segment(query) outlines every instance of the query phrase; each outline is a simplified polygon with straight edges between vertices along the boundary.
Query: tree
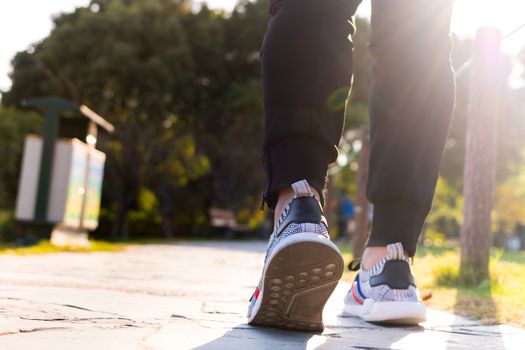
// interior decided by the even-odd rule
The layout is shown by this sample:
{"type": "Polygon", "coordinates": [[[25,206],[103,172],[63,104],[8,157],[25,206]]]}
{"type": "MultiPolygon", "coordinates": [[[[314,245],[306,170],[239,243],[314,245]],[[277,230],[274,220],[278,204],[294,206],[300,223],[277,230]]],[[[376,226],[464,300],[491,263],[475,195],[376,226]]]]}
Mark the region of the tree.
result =
{"type": "Polygon", "coordinates": [[[165,130],[157,135],[148,151],[145,155],[145,163],[148,164],[148,176],[145,176],[148,187],[152,189],[158,200],[161,219],[161,229],[164,237],[170,239],[174,237],[172,222],[174,203],[177,197],[177,190],[186,186],[189,182],[198,178],[204,174],[208,169],[208,160],[204,155],[199,155],[196,151],[196,145],[193,136],[185,132],[186,128],[176,124],[181,124],[181,121],[174,115],[164,123],[165,130]]]}
{"type": "Polygon", "coordinates": [[[198,146],[208,156],[210,163],[210,174],[213,184],[212,205],[232,209],[237,212],[248,209],[253,214],[258,210],[264,182],[264,176],[261,163],[261,152],[263,128],[263,99],[261,89],[259,51],[265,31],[268,18],[266,1],[253,2],[242,0],[237,6],[229,18],[203,7],[198,13],[188,15],[184,21],[187,32],[191,32],[194,39],[190,43],[193,58],[196,63],[196,78],[194,82],[195,97],[189,113],[194,116],[191,120],[198,146]]]}
{"type": "Polygon", "coordinates": [[[459,237],[459,234],[462,220],[463,198],[462,194],[457,189],[450,185],[444,176],[440,176],[437,183],[432,209],[426,221],[425,229],[443,236],[445,238],[451,239],[459,237]]]}
{"type": "Polygon", "coordinates": [[[518,224],[525,224],[525,167],[523,163],[517,166],[516,175],[510,177],[504,182],[497,187],[497,191],[494,214],[494,223],[496,224],[496,228],[500,230],[504,233],[513,231],[518,224]]]}
{"type": "Polygon", "coordinates": [[[497,129],[497,118],[500,111],[500,98],[505,79],[502,56],[499,50],[500,34],[497,30],[484,28],[478,31],[471,78],[470,116],[468,121],[466,159],[464,177],[464,218],[461,233],[461,266],[460,273],[464,283],[472,285],[478,284],[489,277],[488,263],[491,244],[491,216],[496,177],[497,129]]]}
{"type": "Polygon", "coordinates": [[[42,117],[35,113],[22,111],[12,108],[5,108],[0,105],[0,158],[1,162],[0,171],[0,209],[13,209],[17,194],[20,166],[25,136],[29,133],[39,133],[42,125],[42,117]]]}

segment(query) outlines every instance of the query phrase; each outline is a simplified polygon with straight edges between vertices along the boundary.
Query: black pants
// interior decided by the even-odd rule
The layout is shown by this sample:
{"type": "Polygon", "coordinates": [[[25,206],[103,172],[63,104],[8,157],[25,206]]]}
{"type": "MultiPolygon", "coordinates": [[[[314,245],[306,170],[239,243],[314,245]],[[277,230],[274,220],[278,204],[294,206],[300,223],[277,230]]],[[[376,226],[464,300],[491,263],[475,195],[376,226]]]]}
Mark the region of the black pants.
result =
{"type": "MultiPolygon", "coordinates": [[[[370,104],[371,152],[367,195],[374,207],[374,217],[368,246],[381,246],[400,241],[412,256],[415,252],[416,242],[431,205],[454,104],[454,76],[450,64],[450,43],[449,32],[452,0],[372,0],[370,49],[374,59],[370,104]]],[[[321,193],[324,188],[328,165],[337,159],[337,148],[343,128],[344,111],[331,109],[328,99],[336,91],[351,85],[352,71],[352,45],[348,35],[355,33],[352,18],[361,0],[272,0],[271,7],[272,16],[262,48],[262,65],[265,102],[265,136],[263,148],[263,160],[269,184],[264,198],[271,208],[275,205],[280,190],[301,179],[305,179],[321,193]]]]}

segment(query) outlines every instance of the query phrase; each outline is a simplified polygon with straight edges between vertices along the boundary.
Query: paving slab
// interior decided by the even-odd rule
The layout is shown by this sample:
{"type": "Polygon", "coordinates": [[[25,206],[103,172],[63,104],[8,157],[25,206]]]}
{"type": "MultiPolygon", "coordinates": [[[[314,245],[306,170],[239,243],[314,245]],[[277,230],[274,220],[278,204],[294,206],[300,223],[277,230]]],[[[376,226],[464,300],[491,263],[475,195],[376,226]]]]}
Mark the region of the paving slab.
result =
{"type": "Polygon", "coordinates": [[[342,300],[350,285],[341,282],[325,308],[324,319],[327,326],[323,334],[303,333],[247,326],[245,315],[248,300],[258,280],[266,245],[264,242],[188,242],[171,245],[150,245],[132,246],[121,252],[111,253],[69,253],[23,256],[0,256],[0,349],[176,349],[461,349],[525,349],[525,330],[505,325],[482,325],[474,321],[445,312],[430,310],[428,321],[416,327],[381,327],[355,318],[341,316],[342,300]]]}

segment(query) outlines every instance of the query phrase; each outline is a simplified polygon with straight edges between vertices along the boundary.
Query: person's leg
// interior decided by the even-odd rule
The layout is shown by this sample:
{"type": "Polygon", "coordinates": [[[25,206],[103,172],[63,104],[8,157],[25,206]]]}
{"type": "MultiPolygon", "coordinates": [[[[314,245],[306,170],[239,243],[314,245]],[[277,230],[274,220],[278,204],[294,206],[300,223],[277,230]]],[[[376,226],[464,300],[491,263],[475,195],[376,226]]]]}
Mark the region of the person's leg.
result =
{"type": "MultiPolygon", "coordinates": [[[[411,273],[408,257],[415,254],[417,240],[423,223],[431,205],[454,104],[454,77],[450,64],[450,44],[449,31],[452,0],[372,0],[371,38],[370,47],[375,60],[373,68],[373,82],[370,105],[371,133],[371,152],[367,196],[373,204],[373,220],[370,237],[362,258],[359,271],[352,286],[345,299],[345,314],[359,316],[367,321],[403,324],[416,324],[426,319],[426,308],[420,299],[415,281],[411,273]]],[[[357,269],[357,264],[351,263],[352,267],[357,269]]]]}
{"type": "Polygon", "coordinates": [[[264,196],[269,208],[275,208],[281,191],[281,203],[286,203],[292,195],[289,185],[305,178],[321,197],[323,192],[328,165],[337,159],[337,148],[343,127],[344,109],[334,104],[330,97],[347,93],[351,83],[352,69],[352,47],[349,37],[354,31],[351,18],[361,0],[282,0],[272,7],[274,15],[270,22],[262,49],[262,65],[265,111],[265,130],[263,150],[263,161],[267,176],[268,186],[264,196]]]}
{"type": "Polygon", "coordinates": [[[351,82],[352,62],[352,47],[348,37],[354,30],[350,20],[360,0],[285,0],[272,7],[274,11],[263,46],[262,60],[266,123],[264,145],[264,163],[268,177],[268,187],[264,197],[268,206],[275,209],[275,226],[266,253],[262,276],[249,304],[248,319],[249,324],[283,328],[316,331],[323,330],[322,312],[325,304],[341,277],[344,267],[343,259],[336,245],[331,242],[321,203],[328,164],[336,160],[337,146],[343,128],[344,112],[334,101],[338,93],[346,95],[351,82]]]}
{"type": "Polygon", "coordinates": [[[370,46],[375,62],[373,68],[373,82],[370,105],[371,131],[371,144],[370,167],[367,194],[374,207],[374,214],[370,238],[362,260],[365,267],[371,266],[385,254],[387,244],[401,242],[410,257],[414,255],[421,228],[430,209],[453,110],[454,100],[454,77],[450,62],[451,41],[449,35],[452,0],[398,0],[394,1],[372,0],[371,39],[370,46]]]}

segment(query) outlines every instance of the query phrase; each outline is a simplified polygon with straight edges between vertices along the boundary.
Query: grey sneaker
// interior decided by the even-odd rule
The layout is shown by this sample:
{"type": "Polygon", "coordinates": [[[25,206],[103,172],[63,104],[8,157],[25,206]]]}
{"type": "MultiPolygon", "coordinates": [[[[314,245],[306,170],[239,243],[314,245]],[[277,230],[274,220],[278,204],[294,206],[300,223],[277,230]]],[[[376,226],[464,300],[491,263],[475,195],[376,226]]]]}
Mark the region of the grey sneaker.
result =
{"type": "Polygon", "coordinates": [[[336,286],[343,273],[343,259],[337,247],[330,241],[326,221],[323,215],[321,206],[311,191],[307,181],[303,180],[292,185],[295,194],[293,199],[284,210],[269,241],[262,274],[258,285],[250,300],[248,311],[248,324],[296,330],[321,331],[325,328],[322,319],[323,308],[336,286]]]}
{"type": "MultiPolygon", "coordinates": [[[[417,324],[426,320],[426,308],[421,300],[409,266],[409,259],[405,256],[402,243],[387,244],[387,255],[373,267],[367,270],[363,269],[358,273],[350,290],[345,298],[345,305],[343,314],[351,316],[363,317],[364,321],[397,324],[417,324]]],[[[351,270],[356,270],[360,267],[353,262],[349,265],[351,270]]]]}

